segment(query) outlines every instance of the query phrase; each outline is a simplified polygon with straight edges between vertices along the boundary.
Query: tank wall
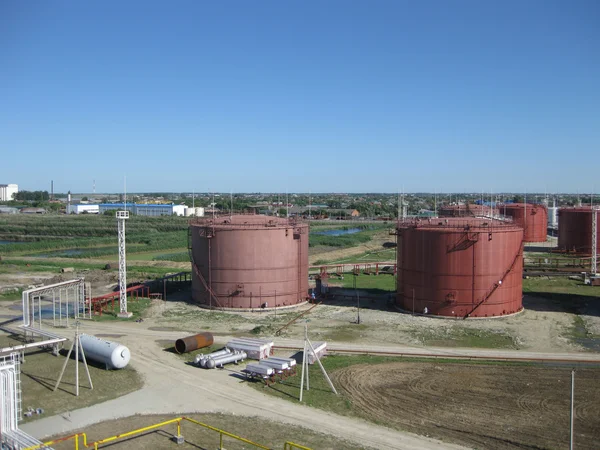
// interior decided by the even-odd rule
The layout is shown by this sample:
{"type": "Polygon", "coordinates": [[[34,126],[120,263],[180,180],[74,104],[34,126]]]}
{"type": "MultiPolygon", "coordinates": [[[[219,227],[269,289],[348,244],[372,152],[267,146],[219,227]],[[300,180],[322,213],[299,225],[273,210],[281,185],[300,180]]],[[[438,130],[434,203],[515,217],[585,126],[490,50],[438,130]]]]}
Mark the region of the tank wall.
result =
{"type": "Polygon", "coordinates": [[[511,217],[514,223],[524,228],[524,242],[543,242],[547,241],[548,212],[545,206],[534,204],[508,204],[500,207],[500,214],[511,217]]]}
{"type": "MultiPolygon", "coordinates": [[[[590,255],[592,252],[592,210],[580,208],[569,209],[565,208],[558,211],[558,227],[558,248],[564,250],[582,255],[590,255]]],[[[598,215],[597,231],[599,239],[596,251],[600,254],[600,212],[598,215]]]]}
{"type": "Polygon", "coordinates": [[[470,313],[471,317],[488,317],[506,315],[522,310],[522,276],[523,262],[521,248],[523,233],[519,228],[511,227],[511,231],[493,231],[490,239],[487,230],[477,233],[477,241],[471,245],[465,239],[465,231],[406,229],[399,230],[403,246],[398,252],[398,287],[397,303],[402,309],[419,313],[423,313],[426,307],[429,314],[462,317],[470,313]],[[502,283],[483,304],[473,311],[473,309],[500,280],[502,283]],[[515,264],[508,275],[503,278],[504,273],[512,266],[514,260],[515,264]]]}
{"type": "Polygon", "coordinates": [[[192,286],[194,300],[204,305],[228,308],[253,308],[295,305],[305,301],[308,296],[308,225],[303,224],[295,226],[270,228],[216,229],[214,237],[210,238],[205,237],[201,227],[192,227],[192,249],[196,265],[216,295],[219,305],[215,305],[215,299],[211,297],[198,277],[194,272],[192,286]]]}

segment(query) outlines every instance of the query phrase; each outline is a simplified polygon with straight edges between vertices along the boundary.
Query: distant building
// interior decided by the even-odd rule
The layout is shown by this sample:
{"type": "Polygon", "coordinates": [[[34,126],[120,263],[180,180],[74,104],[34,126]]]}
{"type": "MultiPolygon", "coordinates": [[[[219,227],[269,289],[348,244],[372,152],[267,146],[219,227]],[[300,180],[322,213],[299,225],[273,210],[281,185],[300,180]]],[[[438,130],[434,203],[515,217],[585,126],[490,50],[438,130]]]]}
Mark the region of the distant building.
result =
{"type": "Polygon", "coordinates": [[[98,205],[99,213],[102,214],[107,211],[111,211],[126,210],[135,215],[146,216],[167,216],[174,215],[181,216],[185,215],[186,205],[162,204],[138,204],[128,203],[125,205],[122,203],[112,203],[110,204],[102,204],[98,205]]]}
{"type": "Polygon", "coordinates": [[[0,184],[0,201],[9,201],[13,200],[13,194],[19,193],[18,192],[18,185],[16,184],[0,184]]]}
{"type": "Polygon", "coordinates": [[[69,204],[67,208],[67,214],[79,214],[83,213],[92,214],[99,214],[99,204],[92,204],[80,203],[78,204],[69,204]]]}
{"type": "Polygon", "coordinates": [[[10,207],[0,206],[0,214],[14,214],[18,213],[18,209],[13,207],[10,207]]]}
{"type": "Polygon", "coordinates": [[[172,215],[183,216],[185,213],[186,205],[160,204],[135,204],[134,214],[144,216],[155,216],[172,215]]]}
{"type": "Polygon", "coordinates": [[[134,212],[135,204],[131,203],[123,204],[125,203],[104,203],[99,205],[99,214],[103,214],[107,211],[119,211],[126,210],[133,214],[134,212]]]}
{"type": "Polygon", "coordinates": [[[328,210],[327,213],[330,218],[337,217],[358,217],[360,216],[360,212],[358,210],[354,209],[339,209],[335,210],[328,210]]]}
{"type": "Polygon", "coordinates": [[[46,212],[47,212],[45,208],[31,207],[26,207],[28,208],[23,208],[19,211],[23,214],[46,214],[46,212]]]}

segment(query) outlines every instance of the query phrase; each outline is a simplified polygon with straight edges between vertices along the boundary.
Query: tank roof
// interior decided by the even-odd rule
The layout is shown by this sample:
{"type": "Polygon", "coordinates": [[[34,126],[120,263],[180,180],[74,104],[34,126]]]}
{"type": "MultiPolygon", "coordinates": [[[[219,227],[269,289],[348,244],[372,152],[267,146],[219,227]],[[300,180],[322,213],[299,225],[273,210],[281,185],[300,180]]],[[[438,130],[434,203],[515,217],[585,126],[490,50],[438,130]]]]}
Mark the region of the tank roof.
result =
{"type": "Polygon", "coordinates": [[[511,221],[488,218],[479,218],[475,217],[471,218],[460,217],[462,218],[442,217],[441,218],[421,219],[423,220],[416,219],[402,220],[397,222],[397,229],[418,229],[426,231],[443,231],[441,230],[454,231],[458,230],[467,231],[474,231],[479,230],[488,231],[493,230],[500,231],[518,231],[523,229],[511,221]]]}
{"type": "Polygon", "coordinates": [[[548,208],[544,205],[539,203],[503,203],[498,206],[502,209],[503,208],[526,208],[524,207],[531,208],[548,208]]]}
{"type": "Polygon", "coordinates": [[[594,207],[587,205],[589,206],[568,207],[561,207],[559,208],[559,212],[564,212],[562,211],[571,212],[589,213],[593,210],[592,209],[596,210],[600,210],[600,206],[594,206],[594,207]]]}
{"type": "Polygon", "coordinates": [[[213,217],[203,217],[194,219],[189,222],[190,226],[207,227],[212,227],[228,229],[234,229],[241,228],[245,229],[252,228],[282,228],[300,226],[298,225],[307,226],[307,223],[296,218],[285,218],[272,216],[248,214],[249,215],[239,214],[235,215],[225,215],[213,217]]]}

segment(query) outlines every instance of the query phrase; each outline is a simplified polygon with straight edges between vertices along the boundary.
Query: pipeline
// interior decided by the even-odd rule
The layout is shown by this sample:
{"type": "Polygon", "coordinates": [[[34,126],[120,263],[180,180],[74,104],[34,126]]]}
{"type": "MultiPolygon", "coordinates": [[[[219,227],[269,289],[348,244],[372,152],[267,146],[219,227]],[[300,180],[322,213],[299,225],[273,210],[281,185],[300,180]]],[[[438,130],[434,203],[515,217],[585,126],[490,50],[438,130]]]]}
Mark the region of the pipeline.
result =
{"type": "Polygon", "coordinates": [[[202,348],[211,346],[214,342],[214,338],[212,334],[208,332],[204,332],[192,336],[184,337],[186,338],[177,339],[175,343],[175,350],[180,354],[185,353],[196,350],[202,348]]]}
{"type": "Polygon", "coordinates": [[[246,359],[248,354],[240,350],[240,352],[234,351],[234,353],[228,355],[224,355],[216,358],[211,358],[207,359],[205,364],[205,368],[209,369],[213,369],[217,367],[222,367],[226,364],[233,363],[237,363],[246,359]]]}
{"type": "MultiPolygon", "coordinates": [[[[517,362],[549,364],[574,364],[586,366],[595,366],[600,365],[600,359],[574,359],[549,356],[539,357],[521,357],[482,355],[439,353],[433,353],[407,352],[392,350],[369,350],[332,348],[328,348],[326,352],[330,355],[339,354],[388,356],[405,358],[424,359],[450,359],[468,361],[488,361],[517,362]]],[[[274,347],[276,350],[302,350],[302,346],[286,345],[279,345],[274,347]]]]}

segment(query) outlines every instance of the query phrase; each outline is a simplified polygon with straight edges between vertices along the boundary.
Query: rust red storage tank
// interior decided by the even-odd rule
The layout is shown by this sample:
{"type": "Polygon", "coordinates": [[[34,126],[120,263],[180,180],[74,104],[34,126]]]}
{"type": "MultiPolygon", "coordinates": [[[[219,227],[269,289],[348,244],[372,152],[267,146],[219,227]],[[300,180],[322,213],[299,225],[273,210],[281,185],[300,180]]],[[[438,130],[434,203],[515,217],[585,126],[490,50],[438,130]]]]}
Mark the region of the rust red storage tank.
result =
{"type": "Polygon", "coordinates": [[[398,246],[397,251],[397,305],[403,310],[451,317],[491,317],[511,314],[522,310],[523,229],[514,224],[493,219],[479,218],[440,218],[420,221],[399,221],[397,227],[398,246]]]}
{"type": "Polygon", "coordinates": [[[513,222],[524,228],[524,242],[544,242],[547,240],[548,212],[546,206],[538,204],[514,203],[507,203],[501,205],[499,209],[500,214],[512,218],[513,222]]]}
{"type": "MultiPolygon", "coordinates": [[[[592,208],[589,206],[585,207],[559,208],[558,213],[558,249],[573,252],[580,255],[591,255],[592,251],[592,208]]],[[[597,253],[600,253],[600,213],[599,211],[597,223],[597,253]]]]}
{"type": "Polygon", "coordinates": [[[498,214],[497,208],[491,208],[488,206],[476,204],[462,204],[458,205],[447,205],[440,207],[438,212],[440,217],[467,217],[490,216],[490,214],[494,215],[498,214]]]}
{"type": "Polygon", "coordinates": [[[208,218],[200,218],[190,222],[191,251],[192,261],[192,298],[201,305],[209,308],[248,309],[270,308],[297,305],[306,301],[308,296],[308,224],[298,220],[257,215],[235,215],[226,217],[208,218]]]}

